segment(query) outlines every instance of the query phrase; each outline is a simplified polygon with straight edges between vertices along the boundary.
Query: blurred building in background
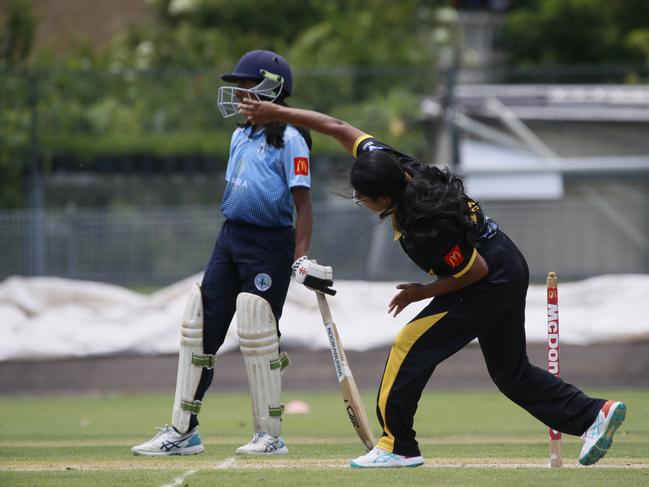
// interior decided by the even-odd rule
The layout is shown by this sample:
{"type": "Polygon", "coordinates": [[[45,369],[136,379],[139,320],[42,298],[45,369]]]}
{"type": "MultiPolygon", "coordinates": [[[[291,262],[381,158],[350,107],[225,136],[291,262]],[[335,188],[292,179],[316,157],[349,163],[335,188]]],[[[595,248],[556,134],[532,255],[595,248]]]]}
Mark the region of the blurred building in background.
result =
{"type": "MultiPolygon", "coordinates": [[[[116,36],[124,32],[124,30],[135,25],[150,25],[154,20],[154,13],[149,1],[129,0],[93,1],[81,0],[30,0],[40,20],[36,32],[35,43],[37,48],[42,46],[51,47],[60,52],[66,52],[73,44],[85,43],[97,47],[104,46],[116,36]]],[[[8,3],[12,0],[0,0],[0,14],[6,14],[8,3]]]]}

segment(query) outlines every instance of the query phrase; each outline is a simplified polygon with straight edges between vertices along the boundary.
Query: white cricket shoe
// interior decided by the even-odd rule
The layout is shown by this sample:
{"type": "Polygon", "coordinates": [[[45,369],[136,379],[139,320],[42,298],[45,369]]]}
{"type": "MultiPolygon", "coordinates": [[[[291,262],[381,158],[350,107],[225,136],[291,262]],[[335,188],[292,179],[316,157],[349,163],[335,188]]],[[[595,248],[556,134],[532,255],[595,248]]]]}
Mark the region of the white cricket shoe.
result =
{"type": "Polygon", "coordinates": [[[134,455],[154,456],[177,455],[189,455],[202,453],[204,450],[199,432],[195,428],[184,434],[179,433],[173,426],[167,425],[161,428],[157,428],[157,433],[152,439],[139,445],[135,446],[131,449],[134,455]]]}
{"type": "Polygon", "coordinates": [[[235,454],[252,455],[284,455],[288,453],[288,449],[284,441],[281,436],[276,438],[266,433],[256,432],[251,441],[237,449],[235,454]]]}
{"type": "Polygon", "coordinates": [[[416,467],[424,464],[424,460],[422,456],[407,457],[402,455],[391,453],[377,447],[374,447],[370,452],[351,461],[351,467],[358,468],[379,468],[402,467],[416,467]]]}
{"type": "Polygon", "coordinates": [[[606,455],[612,443],[614,433],[624,421],[626,413],[626,405],[621,402],[616,402],[609,400],[604,405],[593,423],[581,437],[584,442],[579,459],[579,463],[586,466],[594,464],[606,455]]]}

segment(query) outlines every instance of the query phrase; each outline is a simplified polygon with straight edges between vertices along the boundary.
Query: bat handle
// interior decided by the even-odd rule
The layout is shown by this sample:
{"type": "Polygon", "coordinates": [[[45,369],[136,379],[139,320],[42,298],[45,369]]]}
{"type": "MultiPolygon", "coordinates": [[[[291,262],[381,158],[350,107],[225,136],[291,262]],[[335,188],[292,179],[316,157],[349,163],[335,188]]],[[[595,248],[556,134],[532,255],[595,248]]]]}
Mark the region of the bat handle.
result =
{"type": "Polygon", "coordinates": [[[316,294],[318,303],[322,318],[325,324],[333,323],[331,312],[327,299],[324,293],[316,290],[316,294]]]}

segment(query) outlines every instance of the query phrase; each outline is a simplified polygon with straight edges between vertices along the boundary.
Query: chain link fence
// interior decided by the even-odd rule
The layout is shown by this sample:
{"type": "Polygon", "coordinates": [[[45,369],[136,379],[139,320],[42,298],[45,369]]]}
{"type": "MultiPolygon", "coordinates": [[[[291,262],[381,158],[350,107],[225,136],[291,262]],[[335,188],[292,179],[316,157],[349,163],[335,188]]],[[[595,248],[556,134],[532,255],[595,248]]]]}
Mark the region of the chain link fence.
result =
{"type": "MultiPolygon", "coordinates": [[[[0,211],[0,280],[14,275],[44,275],[102,281],[137,287],[166,285],[201,271],[207,262],[222,221],[217,205],[119,210],[76,209],[52,210],[40,214],[26,210],[0,211]],[[43,242],[34,248],[34,226],[40,226],[43,242]],[[42,267],[38,270],[31,259],[41,251],[42,267]]],[[[486,202],[484,209],[519,246],[528,259],[533,280],[543,279],[549,270],[555,270],[565,279],[576,279],[600,274],[649,272],[649,199],[629,201],[630,192],[625,192],[626,202],[608,198],[605,208],[596,200],[578,197],[582,188],[577,187],[574,195],[555,201],[486,202]]],[[[333,265],[337,279],[373,280],[407,280],[420,281],[428,279],[402,252],[398,243],[392,241],[392,232],[389,222],[377,223],[376,216],[348,201],[320,202],[314,205],[315,225],[310,253],[321,262],[333,265]]]]}

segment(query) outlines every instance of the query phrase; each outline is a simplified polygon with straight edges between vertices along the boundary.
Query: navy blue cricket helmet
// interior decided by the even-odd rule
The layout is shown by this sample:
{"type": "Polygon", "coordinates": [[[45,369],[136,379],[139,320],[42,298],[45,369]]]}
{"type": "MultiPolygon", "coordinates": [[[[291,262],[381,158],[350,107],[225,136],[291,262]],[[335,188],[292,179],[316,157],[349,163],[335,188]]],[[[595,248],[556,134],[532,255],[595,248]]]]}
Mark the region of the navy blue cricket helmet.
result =
{"type": "Polygon", "coordinates": [[[286,97],[290,96],[292,88],[292,75],[290,67],[285,58],[275,52],[267,50],[255,50],[244,54],[238,62],[233,72],[221,76],[222,80],[228,82],[235,82],[246,79],[256,80],[261,82],[264,78],[262,70],[268,73],[281,76],[283,83],[279,97],[286,97]]]}

